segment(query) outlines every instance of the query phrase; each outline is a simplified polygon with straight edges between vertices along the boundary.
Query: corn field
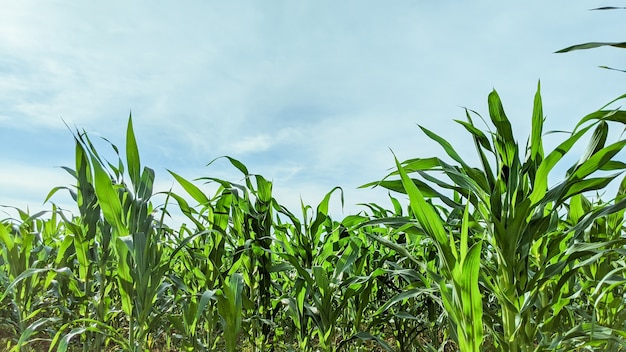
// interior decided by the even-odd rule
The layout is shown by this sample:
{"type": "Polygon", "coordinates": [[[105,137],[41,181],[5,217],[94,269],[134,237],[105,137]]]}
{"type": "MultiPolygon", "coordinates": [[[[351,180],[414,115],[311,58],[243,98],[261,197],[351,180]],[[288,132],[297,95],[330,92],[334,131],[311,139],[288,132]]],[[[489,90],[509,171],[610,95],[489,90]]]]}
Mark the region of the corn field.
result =
{"type": "Polygon", "coordinates": [[[448,157],[418,157],[403,161],[395,159],[396,169],[361,187],[375,187],[389,194],[389,205],[364,204],[361,212],[336,219],[329,211],[330,202],[343,202],[342,188],[334,188],[316,205],[303,205],[297,210],[288,209],[273,197],[271,182],[231,157],[223,157],[243,176],[237,182],[206,176],[191,181],[168,169],[183,193],[153,189],[156,172],[141,163],[131,118],[128,122],[124,152],[110,145],[118,160],[106,160],[85,132],[75,129],[75,165],[63,168],[76,180],[73,185],[60,185],[46,196],[50,211],[34,214],[5,205],[0,227],[0,349],[11,351],[527,351],[626,351],[626,177],[622,151],[626,142],[620,133],[626,123],[626,111],[606,107],[584,116],[569,127],[554,150],[545,150],[544,116],[539,88],[533,101],[532,130],[522,147],[495,91],[488,95],[488,118],[470,110],[457,122],[467,131],[467,141],[474,142],[478,165],[469,165],[446,139],[421,126],[424,136],[436,142],[448,157]],[[76,205],[75,214],[55,206],[54,200],[60,192],[68,192],[76,205]],[[173,211],[184,214],[185,224],[170,227],[173,211]],[[562,165],[576,150],[585,150],[572,165],[562,165]],[[207,182],[217,186],[217,191],[209,194],[202,189],[207,182]],[[155,204],[156,196],[166,200],[155,204]]]}

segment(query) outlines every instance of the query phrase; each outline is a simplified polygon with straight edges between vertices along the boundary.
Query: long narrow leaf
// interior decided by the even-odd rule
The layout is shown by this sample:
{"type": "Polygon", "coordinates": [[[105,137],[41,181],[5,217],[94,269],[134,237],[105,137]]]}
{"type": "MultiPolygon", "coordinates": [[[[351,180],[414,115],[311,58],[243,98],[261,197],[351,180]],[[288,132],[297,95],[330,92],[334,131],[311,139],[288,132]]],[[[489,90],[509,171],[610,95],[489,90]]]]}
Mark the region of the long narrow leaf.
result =
{"type": "Polygon", "coordinates": [[[139,153],[135,136],[133,128],[132,119],[132,113],[129,117],[128,122],[126,136],[126,154],[128,171],[131,181],[136,188],[139,184],[141,166],[139,153]]]}

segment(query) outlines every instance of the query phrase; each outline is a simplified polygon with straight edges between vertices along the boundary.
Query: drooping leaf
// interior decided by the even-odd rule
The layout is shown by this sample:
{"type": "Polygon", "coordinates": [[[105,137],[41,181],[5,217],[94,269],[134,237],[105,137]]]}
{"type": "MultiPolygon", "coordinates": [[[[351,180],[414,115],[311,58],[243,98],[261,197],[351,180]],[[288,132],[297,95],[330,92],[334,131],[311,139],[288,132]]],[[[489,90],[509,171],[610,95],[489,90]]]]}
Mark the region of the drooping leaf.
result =
{"type": "Polygon", "coordinates": [[[451,269],[453,266],[454,258],[450,249],[448,236],[442,222],[442,220],[435,210],[432,205],[425,200],[422,194],[408,176],[397,159],[395,159],[397,167],[401,177],[403,185],[409,197],[409,202],[412,210],[418,221],[427,234],[433,238],[447,266],[451,269]]]}
{"type": "Polygon", "coordinates": [[[581,44],[573,45],[557,51],[554,53],[563,53],[572,51],[577,50],[582,50],[596,48],[606,46],[621,48],[626,48],[626,42],[588,42],[581,44]]]}
{"type": "Polygon", "coordinates": [[[205,205],[210,203],[210,200],[208,198],[199,188],[189,181],[170,170],[167,170],[185,190],[189,195],[201,205],[205,205]]]}
{"type": "Polygon", "coordinates": [[[623,149],[626,144],[626,140],[621,140],[623,141],[616,142],[600,150],[595,153],[587,160],[582,163],[576,170],[572,176],[577,179],[582,179],[595,172],[599,170],[604,165],[609,161],[623,149]]]}

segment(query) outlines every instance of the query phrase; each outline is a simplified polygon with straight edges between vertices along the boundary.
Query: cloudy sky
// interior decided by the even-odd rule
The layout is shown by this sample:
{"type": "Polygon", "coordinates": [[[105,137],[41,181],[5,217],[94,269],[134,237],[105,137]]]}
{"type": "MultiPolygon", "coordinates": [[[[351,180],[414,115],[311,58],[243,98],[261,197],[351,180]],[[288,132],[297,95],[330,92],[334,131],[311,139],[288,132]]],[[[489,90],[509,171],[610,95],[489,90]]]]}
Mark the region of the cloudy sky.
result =
{"type": "MultiPolygon", "coordinates": [[[[623,41],[626,30],[625,11],[587,11],[594,7],[620,4],[597,1],[567,0],[493,1],[481,0],[460,2],[423,0],[371,1],[149,1],[92,3],[60,0],[41,2],[4,2],[0,16],[0,204],[32,209],[49,208],[42,203],[51,187],[72,184],[72,179],[59,166],[74,166],[73,137],[65,124],[85,130],[95,139],[102,136],[123,148],[126,119],[132,113],[143,164],[156,169],[158,190],[168,190],[174,182],[166,167],[190,179],[206,176],[224,177],[236,181],[241,178],[225,160],[204,166],[218,156],[228,155],[243,161],[251,171],[273,180],[276,198],[296,212],[302,197],[306,204],[316,204],[334,186],[342,186],[348,213],[360,202],[385,203],[385,190],[356,190],[359,185],[382,178],[393,165],[392,149],[399,159],[442,155],[417,129],[420,124],[448,138],[470,159],[474,148],[466,134],[452,120],[464,118],[463,106],[487,115],[487,95],[495,87],[523,145],[528,135],[533,96],[540,79],[548,129],[570,130],[578,119],[625,92],[624,74],[598,68],[599,64],[626,68],[626,52],[611,47],[556,55],[555,50],[586,41],[623,41]]],[[[59,193],[52,201],[68,205],[69,196],[59,193]]]]}

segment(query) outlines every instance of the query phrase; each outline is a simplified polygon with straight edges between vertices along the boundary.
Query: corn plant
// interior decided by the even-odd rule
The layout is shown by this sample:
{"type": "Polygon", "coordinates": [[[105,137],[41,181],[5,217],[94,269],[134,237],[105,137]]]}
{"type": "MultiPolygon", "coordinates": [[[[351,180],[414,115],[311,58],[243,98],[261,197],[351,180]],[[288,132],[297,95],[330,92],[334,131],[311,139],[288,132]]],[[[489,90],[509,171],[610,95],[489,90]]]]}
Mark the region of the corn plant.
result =
{"type": "Polygon", "coordinates": [[[371,297],[376,286],[376,278],[386,273],[381,270],[370,271],[369,261],[375,252],[373,248],[368,247],[366,236],[354,230],[354,225],[362,220],[359,216],[346,219],[342,222],[333,221],[328,211],[328,206],[333,193],[341,188],[336,188],[327,193],[315,210],[309,206],[302,206],[302,221],[284,208],[280,209],[281,214],[285,215],[290,222],[280,224],[276,233],[278,247],[275,251],[290,265],[285,268],[286,279],[291,281],[295,280],[295,284],[284,290],[284,297],[281,301],[285,306],[296,331],[297,343],[300,350],[312,350],[312,340],[319,340],[319,348],[325,351],[340,350],[352,344],[361,344],[373,342],[386,350],[391,350],[387,343],[379,337],[370,333],[370,329],[363,326],[364,314],[367,310],[371,310],[371,297]]]}
{"type": "MultiPolygon", "coordinates": [[[[63,167],[67,172],[75,178],[76,183],[74,187],[59,186],[54,188],[47,196],[46,201],[51,199],[59,190],[67,190],[76,204],[80,215],[71,217],[67,217],[61,210],[58,214],[63,218],[66,229],[66,236],[57,256],[57,265],[71,267],[78,281],[68,287],[76,287],[72,293],[74,299],[69,301],[77,304],[74,310],[76,314],[74,319],[91,319],[106,327],[115,312],[112,294],[116,292],[114,272],[116,258],[114,245],[115,239],[111,224],[104,219],[101,206],[95,191],[95,178],[90,155],[94,156],[94,160],[101,162],[98,153],[86,134],[77,131],[74,135],[75,143],[75,169],[63,167]]],[[[94,331],[85,331],[83,349],[86,350],[90,344],[94,348],[102,345],[105,341],[105,335],[94,331]]]]}
{"type": "Polygon", "coordinates": [[[236,271],[240,271],[246,286],[245,298],[244,302],[250,324],[250,333],[251,344],[261,350],[266,350],[277,309],[273,309],[271,296],[275,295],[276,289],[272,276],[277,276],[273,272],[273,262],[271,248],[273,243],[272,232],[274,220],[273,209],[275,200],[272,196],[272,183],[259,175],[250,175],[244,166],[233,159],[228,160],[244,174],[246,187],[221,180],[221,185],[229,195],[230,205],[229,213],[231,219],[229,233],[232,240],[233,253],[231,275],[236,271]]]}
{"type": "Polygon", "coordinates": [[[177,202],[181,211],[194,224],[191,228],[184,224],[179,231],[180,237],[175,244],[184,248],[174,257],[173,272],[169,274],[169,280],[173,282],[173,287],[180,292],[177,301],[182,303],[182,311],[170,314],[168,318],[185,339],[184,345],[191,349],[213,349],[219,341],[219,331],[222,321],[219,314],[217,297],[215,293],[222,289],[226,281],[232,263],[228,258],[231,250],[227,244],[230,240],[228,231],[230,218],[229,211],[233,196],[228,192],[222,193],[223,189],[218,191],[215,197],[209,197],[193,183],[171,171],[169,171],[190,196],[199,203],[199,210],[189,205],[185,198],[172,192],[169,194],[177,202]],[[205,334],[198,334],[189,328],[190,323],[201,327],[205,334]],[[199,304],[198,299],[201,295],[203,304],[199,304]]]}
{"type": "MultiPolygon", "coordinates": [[[[621,171],[625,165],[613,159],[626,143],[623,139],[605,146],[609,121],[625,122],[625,111],[600,110],[584,117],[568,138],[552,151],[545,155],[542,140],[544,119],[539,89],[535,97],[531,133],[524,161],[499,97],[494,90],[489,96],[489,114],[496,131],[485,134],[474,125],[469,110],[466,114],[467,121],[458,121],[472,135],[482,169],[469,166],[447,141],[428,129],[421,127],[425,134],[439,144],[456,165],[452,165],[438,158],[413,159],[397,164],[400,180],[384,180],[376,184],[408,194],[415,220],[408,221],[434,239],[441,258],[439,267],[445,280],[438,285],[461,350],[476,350],[481,342],[474,340],[481,335],[476,327],[481,309],[478,305],[478,284],[485,295],[496,297],[497,308],[486,307],[485,318],[496,347],[507,351],[534,350],[537,345],[550,345],[540,330],[549,308],[562,304],[564,279],[571,276],[581,267],[598,258],[585,247],[576,243],[583,240],[575,229],[581,230],[600,217],[623,209],[626,204],[622,199],[611,206],[602,206],[573,227],[563,225],[561,215],[571,199],[585,192],[603,189],[620,174],[595,176],[600,170],[621,171]],[[567,172],[563,181],[553,186],[548,187],[548,178],[557,163],[593,127],[595,126],[587,152],[567,172]],[[460,275],[454,272],[465,265],[470,274],[460,275]],[[426,199],[438,200],[443,205],[438,207],[426,199]],[[410,179],[409,174],[417,174],[422,179],[410,179]],[[448,182],[432,173],[439,173],[448,178],[448,182]],[[450,236],[446,235],[446,227],[451,228],[450,236]],[[454,197],[450,198],[444,192],[452,192],[454,197]],[[459,284],[460,277],[468,281],[459,284]],[[455,241],[460,243],[458,250],[455,241]]],[[[607,241],[598,246],[610,246],[607,241]]]]}
{"type": "MultiPolygon", "coordinates": [[[[126,162],[130,185],[125,182],[125,166],[118,154],[118,165],[111,164],[101,157],[85,133],[76,133],[76,170],[65,169],[77,179],[76,191],[69,190],[78,203],[81,214],[76,223],[67,220],[74,239],[73,246],[78,264],[78,276],[85,286],[85,297],[97,296],[95,313],[84,312],[83,316],[64,328],[83,323],[91,326],[75,328],[61,340],[61,350],[65,348],[69,339],[77,335],[94,332],[100,337],[94,342],[98,345],[102,343],[102,335],[110,337],[117,341],[121,340],[119,330],[113,327],[108,320],[110,311],[110,301],[107,297],[112,293],[114,287],[119,289],[122,310],[128,318],[128,337],[124,345],[133,350],[146,350],[148,333],[153,329],[159,315],[154,308],[157,296],[162,291],[169,262],[163,259],[161,239],[162,231],[158,230],[152,214],[154,210],[150,202],[154,177],[154,171],[146,167],[142,172],[131,117],[127,129],[126,152],[126,162]],[[112,268],[115,274],[108,274],[112,268]]],[[[64,187],[58,187],[49,194],[48,199],[58,190],[64,187]]],[[[54,343],[61,337],[62,329],[55,338],[54,343]]],[[[117,155],[119,149],[111,145],[117,155]]]]}
{"type": "MultiPolygon", "coordinates": [[[[582,195],[576,196],[569,205],[567,221],[573,228],[577,228],[577,235],[583,238],[586,248],[592,255],[593,260],[580,267],[580,284],[572,289],[573,294],[565,296],[584,297],[576,312],[584,316],[586,321],[575,322],[569,330],[555,336],[551,345],[552,348],[561,345],[565,347],[576,348],[592,347],[596,350],[614,351],[624,347],[624,339],[626,327],[626,317],[623,313],[626,303],[623,299],[626,285],[624,259],[624,242],[623,234],[626,229],[624,225],[624,209],[611,212],[608,216],[598,217],[588,226],[580,226],[584,217],[595,212],[604,210],[611,203],[619,206],[619,201],[624,198],[626,187],[626,179],[623,179],[616,196],[609,204],[599,201],[595,204],[582,195]]],[[[571,314],[565,306],[555,310],[555,314],[547,319],[543,329],[556,332],[555,326],[570,318],[571,314]]]]}
{"type": "Polygon", "coordinates": [[[448,327],[443,322],[444,317],[442,313],[443,303],[438,295],[437,283],[428,276],[428,270],[434,271],[437,265],[436,256],[436,248],[430,238],[418,230],[409,222],[399,201],[390,195],[393,210],[388,210],[377,204],[364,204],[372,214],[353,216],[344,219],[344,223],[351,223],[362,231],[372,242],[367,246],[376,248],[375,263],[372,267],[386,274],[377,276],[377,291],[372,314],[375,318],[372,323],[390,329],[398,351],[436,351],[445,348],[448,338],[448,327]],[[354,220],[347,222],[349,218],[354,220]]]}
{"type": "MultiPolygon", "coordinates": [[[[226,284],[226,278],[240,271],[246,288],[243,294],[244,307],[250,324],[250,337],[252,345],[264,349],[269,337],[274,314],[271,308],[270,291],[272,289],[270,247],[272,241],[270,233],[273,222],[272,211],[271,183],[258,175],[249,175],[247,168],[235,159],[228,158],[232,165],[236,166],[246,176],[246,186],[235,184],[228,181],[212,178],[199,178],[213,182],[218,182],[220,186],[216,197],[212,200],[193,184],[174,172],[169,171],[181,185],[202,207],[200,213],[188,206],[184,198],[176,194],[172,194],[188,217],[192,220],[197,228],[194,236],[205,233],[214,250],[206,256],[213,269],[203,280],[209,289],[219,289],[226,284]]],[[[231,312],[224,306],[228,301],[222,296],[217,296],[217,308],[221,315],[225,312],[231,312]]],[[[222,321],[227,321],[224,316],[220,316],[222,321]]]]}
{"type": "Polygon", "coordinates": [[[238,338],[241,330],[242,318],[242,301],[243,279],[242,275],[238,273],[234,273],[229,279],[225,281],[223,290],[217,291],[218,303],[218,308],[222,321],[224,332],[225,347],[227,352],[233,352],[237,350],[238,338]]]}
{"type": "MultiPolygon", "coordinates": [[[[178,308],[167,314],[167,318],[176,330],[181,335],[183,348],[193,351],[198,350],[209,350],[215,347],[218,341],[220,322],[215,293],[221,288],[227,271],[226,265],[215,266],[224,258],[220,256],[217,261],[215,253],[219,251],[220,239],[216,244],[206,232],[198,232],[194,234],[187,227],[182,227],[179,233],[189,240],[185,247],[173,258],[172,271],[168,275],[168,279],[172,284],[171,288],[174,299],[172,305],[178,308]]],[[[177,240],[177,247],[181,241],[177,240]]]]}
{"type": "Polygon", "coordinates": [[[2,329],[12,335],[11,351],[29,350],[29,346],[38,345],[42,349],[42,343],[48,344],[50,340],[46,333],[42,336],[41,332],[55,325],[59,321],[62,310],[58,300],[58,291],[54,289],[56,277],[71,276],[66,267],[56,268],[51,265],[54,261],[55,249],[55,243],[60,230],[56,215],[46,220],[41,218],[44,212],[31,215],[26,212],[17,209],[20,219],[15,221],[0,222],[0,266],[6,269],[0,277],[0,284],[3,288],[0,298],[0,302],[4,303],[6,308],[2,309],[7,314],[7,319],[1,322],[2,329]]]}

